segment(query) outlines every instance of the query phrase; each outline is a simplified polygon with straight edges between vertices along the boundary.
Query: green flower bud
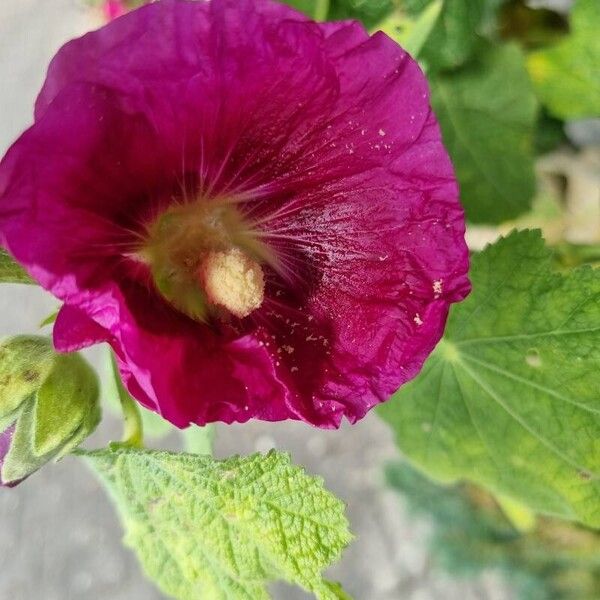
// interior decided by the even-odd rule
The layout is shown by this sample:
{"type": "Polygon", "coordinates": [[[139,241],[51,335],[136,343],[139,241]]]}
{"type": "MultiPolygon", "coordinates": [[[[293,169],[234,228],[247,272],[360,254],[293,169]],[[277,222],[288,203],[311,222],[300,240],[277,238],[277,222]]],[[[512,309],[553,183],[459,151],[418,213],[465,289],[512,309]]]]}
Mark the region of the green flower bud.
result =
{"type": "Polygon", "coordinates": [[[78,354],[57,354],[48,338],[35,336],[15,336],[0,342],[0,486],[14,486],[49,461],[58,460],[74,449],[94,431],[100,419],[99,388],[96,374],[84,359],[78,354]]]}

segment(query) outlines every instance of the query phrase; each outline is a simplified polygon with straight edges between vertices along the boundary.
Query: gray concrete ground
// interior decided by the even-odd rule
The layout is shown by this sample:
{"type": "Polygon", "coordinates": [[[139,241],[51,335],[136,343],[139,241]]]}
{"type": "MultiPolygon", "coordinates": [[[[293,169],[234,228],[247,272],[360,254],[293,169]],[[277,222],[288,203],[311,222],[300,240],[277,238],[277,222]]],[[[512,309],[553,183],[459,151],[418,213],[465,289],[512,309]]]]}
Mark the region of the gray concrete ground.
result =
{"type": "MultiPolygon", "coordinates": [[[[425,547],[429,524],[422,520],[415,520],[406,513],[401,499],[382,485],[381,467],[384,462],[398,457],[388,430],[373,414],[356,426],[339,432],[322,432],[297,424],[250,424],[243,426],[219,427],[216,451],[219,456],[276,448],[290,451],[296,463],[305,465],[309,472],[322,475],[328,487],[347,502],[350,521],[357,540],[346,552],[342,561],[329,572],[330,577],[341,581],[356,600],[450,600],[454,599],[511,600],[512,594],[496,575],[490,573],[475,581],[456,581],[432,569],[425,547]]],[[[15,489],[0,491],[0,600],[160,600],[163,596],[145,579],[131,553],[121,546],[121,529],[106,496],[91,473],[73,457],[46,468],[15,489]]],[[[57,47],[66,39],[94,25],[82,0],[0,0],[0,154],[30,121],[33,99],[42,81],[46,64],[57,47]]],[[[38,323],[56,307],[56,301],[40,290],[18,286],[3,286],[0,290],[0,335],[36,331],[38,323]]],[[[94,441],[98,444],[119,435],[119,422],[108,415],[94,441]]],[[[275,598],[290,600],[305,598],[304,594],[281,585],[274,590],[275,598]]],[[[97,364],[100,358],[97,350],[89,355],[97,364]]],[[[173,436],[167,443],[178,444],[173,436]]]]}

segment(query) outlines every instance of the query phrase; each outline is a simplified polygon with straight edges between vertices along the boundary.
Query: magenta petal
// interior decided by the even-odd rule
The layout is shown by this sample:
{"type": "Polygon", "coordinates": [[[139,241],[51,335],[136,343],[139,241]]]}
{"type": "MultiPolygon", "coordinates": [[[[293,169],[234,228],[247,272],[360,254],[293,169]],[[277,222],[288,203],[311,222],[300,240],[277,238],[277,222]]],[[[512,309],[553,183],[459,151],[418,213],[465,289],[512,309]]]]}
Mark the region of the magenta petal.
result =
{"type": "Polygon", "coordinates": [[[111,339],[110,333],[105,329],[99,325],[84,312],[78,308],[65,304],[60,310],[54,325],[53,334],[54,345],[59,352],[71,352],[80,350],[96,344],[108,341],[111,339]]]}
{"type": "Polygon", "coordinates": [[[468,253],[464,238],[464,218],[453,170],[430,106],[428,84],[414,59],[382,33],[370,37],[361,25],[351,22],[318,24],[286,6],[266,0],[158,0],[64,46],[53,60],[36,105],[36,123],[14,144],[0,165],[0,241],[44,287],[65,302],[54,330],[55,345],[64,352],[106,340],[114,348],[125,385],[140,402],[180,427],[196,422],[298,419],[322,427],[338,427],[344,416],[353,423],[416,374],[441,337],[450,305],[468,295],[468,253]],[[151,270],[136,246],[146,233],[145,224],[178,202],[188,202],[188,186],[199,186],[191,195],[233,198],[279,261],[278,269],[265,266],[266,285],[263,305],[246,319],[198,322],[180,313],[159,294],[151,270]]]}

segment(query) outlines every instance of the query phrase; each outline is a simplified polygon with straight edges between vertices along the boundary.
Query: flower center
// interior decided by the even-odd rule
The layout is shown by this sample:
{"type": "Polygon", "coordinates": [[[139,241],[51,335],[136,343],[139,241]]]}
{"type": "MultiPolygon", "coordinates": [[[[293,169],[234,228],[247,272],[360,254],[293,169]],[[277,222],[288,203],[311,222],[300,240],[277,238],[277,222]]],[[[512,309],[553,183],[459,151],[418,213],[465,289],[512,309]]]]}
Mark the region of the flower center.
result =
{"type": "Polygon", "coordinates": [[[171,206],[147,226],[145,240],[138,255],[149,265],[157,288],[165,299],[178,310],[198,321],[205,322],[212,316],[225,316],[229,314],[239,318],[245,318],[261,306],[264,299],[264,275],[261,263],[272,263],[274,259],[267,246],[262,243],[233,202],[219,199],[201,200],[171,206]]]}

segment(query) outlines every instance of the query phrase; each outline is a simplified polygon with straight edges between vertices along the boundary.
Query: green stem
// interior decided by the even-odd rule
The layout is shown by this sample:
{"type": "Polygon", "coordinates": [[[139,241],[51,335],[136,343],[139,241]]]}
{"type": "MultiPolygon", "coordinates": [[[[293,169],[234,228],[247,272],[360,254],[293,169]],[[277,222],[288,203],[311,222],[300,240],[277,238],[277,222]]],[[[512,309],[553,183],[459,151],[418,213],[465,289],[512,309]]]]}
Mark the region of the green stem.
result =
{"type": "Polygon", "coordinates": [[[182,431],[186,451],[193,454],[212,455],[213,449],[213,444],[216,432],[214,424],[209,424],[201,427],[193,425],[182,431]]]}
{"type": "Polygon", "coordinates": [[[600,244],[577,244],[566,242],[560,242],[555,248],[559,261],[567,267],[574,267],[586,264],[595,264],[600,262],[600,244]]]}
{"type": "Polygon", "coordinates": [[[143,424],[141,414],[137,403],[131,396],[125,388],[122,382],[113,352],[111,354],[111,362],[112,372],[116,385],[125,423],[122,444],[133,447],[140,448],[144,448],[143,439],[143,424]]]}
{"type": "Polygon", "coordinates": [[[316,21],[325,21],[328,17],[330,6],[330,0],[316,0],[316,4],[314,13],[314,17],[316,21]]]}

